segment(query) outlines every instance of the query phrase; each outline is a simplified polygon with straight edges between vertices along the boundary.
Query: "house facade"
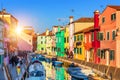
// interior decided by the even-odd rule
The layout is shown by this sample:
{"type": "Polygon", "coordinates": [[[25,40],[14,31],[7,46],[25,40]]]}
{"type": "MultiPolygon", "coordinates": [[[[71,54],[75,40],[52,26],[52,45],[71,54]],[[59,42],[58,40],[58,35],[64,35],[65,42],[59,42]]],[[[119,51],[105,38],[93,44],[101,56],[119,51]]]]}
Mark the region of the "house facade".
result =
{"type": "Polygon", "coordinates": [[[101,51],[100,56],[101,60],[101,64],[109,65],[111,66],[120,67],[120,48],[119,50],[120,40],[119,30],[120,28],[120,6],[112,6],[110,5],[106,7],[104,11],[100,14],[100,19],[99,23],[101,36],[100,53],[101,51]]]}
{"type": "Polygon", "coordinates": [[[46,33],[44,31],[43,33],[38,35],[37,38],[37,51],[41,53],[45,53],[46,51],[46,33]]]}
{"type": "Polygon", "coordinates": [[[65,53],[68,49],[69,51],[69,27],[70,26],[66,25],[64,30],[65,30],[64,39],[64,43],[65,53]]]}
{"type": "Polygon", "coordinates": [[[60,29],[60,27],[58,27],[58,32],[56,32],[56,50],[57,54],[56,55],[60,57],[64,57],[65,54],[64,51],[65,53],[64,48],[64,29],[60,29]]]}
{"type": "Polygon", "coordinates": [[[85,55],[85,51],[84,40],[84,29],[86,29],[93,25],[94,24],[93,20],[95,19],[87,17],[83,17],[77,20],[73,21],[74,25],[74,58],[81,60],[85,60],[86,59],[85,55]]]}
{"type": "Polygon", "coordinates": [[[84,34],[84,40],[85,54],[85,60],[88,62],[94,62],[93,58],[94,60],[94,51],[93,53],[92,46],[91,35],[94,28],[93,26],[92,26],[88,28],[83,30],[84,34]]]}

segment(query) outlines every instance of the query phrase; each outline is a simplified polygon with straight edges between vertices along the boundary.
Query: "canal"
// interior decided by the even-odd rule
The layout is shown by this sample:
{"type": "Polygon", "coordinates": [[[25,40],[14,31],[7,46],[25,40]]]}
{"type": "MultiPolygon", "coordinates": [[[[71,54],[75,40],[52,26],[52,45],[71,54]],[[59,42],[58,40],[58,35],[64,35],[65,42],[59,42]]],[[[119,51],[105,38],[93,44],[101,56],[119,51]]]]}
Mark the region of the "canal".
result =
{"type": "Polygon", "coordinates": [[[56,67],[52,66],[52,62],[48,63],[50,62],[45,62],[43,61],[42,63],[44,66],[46,70],[46,80],[72,80],[70,75],[68,74],[66,70],[68,68],[63,65],[63,67],[56,67]]]}
{"type": "Polygon", "coordinates": [[[29,58],[30,61],[39,60],[41,63],[42,61],[42,63],[44,67],[45,71],[46,80],[89,80],[88,77],[89,74],[95,75],[94,74],[92,71],[93,70],[85,69],[84,69],[75,65],[75,64],[71,66],[70,67],[70,63],[65,62],[63,63],[62,61],[63,65],[58,67],[59,66],[55,66],[55,63],[54,63],[54,67],[53,64],[53,62],[57,62],[61,62],[59,61],[55,61],[45,57],[41,55],[39,55],[33,54],[35,55],[30,55],[29,58]]]}

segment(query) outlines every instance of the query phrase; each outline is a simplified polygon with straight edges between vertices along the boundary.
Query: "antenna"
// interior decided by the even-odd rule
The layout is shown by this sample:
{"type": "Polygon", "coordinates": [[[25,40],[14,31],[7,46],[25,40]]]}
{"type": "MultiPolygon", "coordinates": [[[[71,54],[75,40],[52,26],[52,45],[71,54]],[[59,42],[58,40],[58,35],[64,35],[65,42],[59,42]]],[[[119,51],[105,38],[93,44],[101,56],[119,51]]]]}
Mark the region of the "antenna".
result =
{"type": "Polygon", "coordinates": [[[73,9],[70,10],[73,16],[73,13],[76,11],[73,9]]]}
{"type": "Polygon", "coordinates": [[[3,1],[1,0],[1,11],[3,8],[3,1]]]}

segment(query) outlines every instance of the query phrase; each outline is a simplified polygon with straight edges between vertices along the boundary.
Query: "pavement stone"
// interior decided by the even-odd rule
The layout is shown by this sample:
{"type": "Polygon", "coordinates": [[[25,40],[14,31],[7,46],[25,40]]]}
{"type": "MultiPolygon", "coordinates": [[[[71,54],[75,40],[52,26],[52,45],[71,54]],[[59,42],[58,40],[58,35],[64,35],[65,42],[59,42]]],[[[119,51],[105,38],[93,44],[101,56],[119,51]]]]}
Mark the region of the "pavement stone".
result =
{"type": "Polygon", "coordinates": [[[4,72],[1,66],[0,68],[0,80],[5,80],[4,72]]]}

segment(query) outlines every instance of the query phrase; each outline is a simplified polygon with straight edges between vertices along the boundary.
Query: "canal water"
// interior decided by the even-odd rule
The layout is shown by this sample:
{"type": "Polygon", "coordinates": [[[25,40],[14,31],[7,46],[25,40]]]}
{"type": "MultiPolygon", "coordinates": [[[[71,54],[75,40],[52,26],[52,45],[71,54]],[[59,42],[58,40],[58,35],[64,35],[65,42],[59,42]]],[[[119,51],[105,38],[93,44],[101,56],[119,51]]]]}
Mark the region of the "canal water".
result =
{"type": "Polygon", "coordinates": [[[46,70],[46,80],[72,80],[70,75],[68,74],[66,70],[67,68],[65,66],[61,67],[56,67],[52,66],[52,63],[46,62],[42,62],[42,63],[44,66],[46,70]]]}

